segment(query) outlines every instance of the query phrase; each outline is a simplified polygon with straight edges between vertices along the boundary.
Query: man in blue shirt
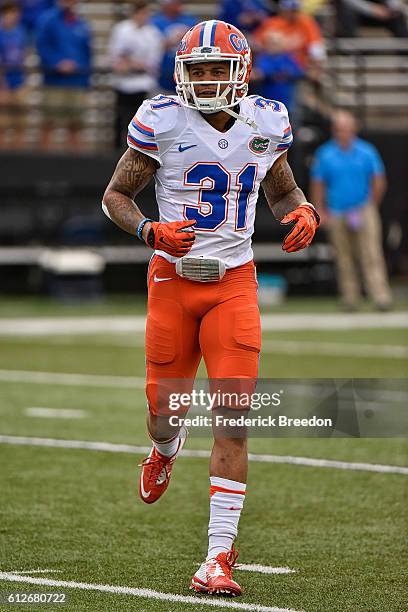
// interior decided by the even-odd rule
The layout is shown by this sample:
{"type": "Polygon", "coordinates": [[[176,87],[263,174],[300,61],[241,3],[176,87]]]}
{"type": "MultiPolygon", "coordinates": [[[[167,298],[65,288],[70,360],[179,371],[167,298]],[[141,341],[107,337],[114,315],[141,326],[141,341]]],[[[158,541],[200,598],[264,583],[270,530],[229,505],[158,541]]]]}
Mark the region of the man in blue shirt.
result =
{"type": "Polygon", "coordinates": [[[25,71],[25,61],[27,46],[27,39],[25,31],[21,23],[21,12],[20,5],[14,0],[8,0],[0,5],[0,148],[6,143],[6,133],[9,127],[12,131],[11,143],[7,143],[8,147],[12,146],[16,148],[22,147],[24,143],[25,121],[24,99],[25,71]]]}
{"type": "Polygon", "coordinates": [[[270,3],[268,0],[222,0],[221,9],[218,19],[234,25],[245,33],[252,32],[260,25],[265,18],[269,17],[271,12],[270,3]]]}
{"type": "Polygon", "coordinates": [[[49,9],[54,7],[56,0],[20,0],[20,4],[22,9],[22,21],[31,39],[35,35],[37,26],[43,15],[49,9]]]}
{"type": "Polygon", "coordinates": [[[159,84],[161,93],[175,94],[174,75],[174,59],[177,48],[181,39],[187,31],[197,23],[197,19],[183,11],[182,0],[161,0],[161,10],[152,17],[151,22],[161,33],[163,37],[164,51],[159,73],[159,84]]]}
{"type": "Polygon", "coordinates": [[[386,182],[384,166],[379,154],[373,145],[357,137],[357,125],[353,116],[345,111],[338,111],[333,115],[332,128],[333,138],[317,149],[311,171],[311,199],[316,205],[321,216],[322,223],[326,225],[336,256],[339,288],[345,310],[356,310],[360,297],[360,286],[356,256],[361,266],[366,291],[379,310],[388,310],[391,306],[392,299],[388,281],[382,246],[381,222],[378,210],[386,189],[386,182]]]}
{"type": "Polygon", "coordinates": [[[264,47],[256,56],[254,67],[254,75],[261,80],[257,91],[265,98],[279,101],[283,103],[291,114],[294,112],[297,82],[304,77],[305,73],[293,54],[290,53],[285,50],[286,44],[285,38],[281,33],[272,31],[265,35],[264,43],[264,47]]]}
{"type": "Polygon", "coordinates": [[[58,0],[56,8],[51,9],[44,14],[38,27],[37,46],[43,74],[44,92],[44,108],[46,120],[42,143],[44,148],[49,148],[52,132],[55,126],[65,126],[69,128],[69,143],[72,149],[77,149],[80,145],[79,134],[82,123],[83,113],[86,106],[85,92],[90,87],[91,67],[91,35],[88,23],[79,16],[76,11],[77,0],[58,0]]]}
{"type": "Polygon", "coordinates": [[[23,27],[20,21],[21,15],[21,11],[17,2],[13,1],[9,1],[4,3],[0,8],[0,73],[3,79],[2,85],[11,90],[17,89],[23,85],[25,81],[25,69],[24,65],[27,46],[27,38],[23,27]]]}

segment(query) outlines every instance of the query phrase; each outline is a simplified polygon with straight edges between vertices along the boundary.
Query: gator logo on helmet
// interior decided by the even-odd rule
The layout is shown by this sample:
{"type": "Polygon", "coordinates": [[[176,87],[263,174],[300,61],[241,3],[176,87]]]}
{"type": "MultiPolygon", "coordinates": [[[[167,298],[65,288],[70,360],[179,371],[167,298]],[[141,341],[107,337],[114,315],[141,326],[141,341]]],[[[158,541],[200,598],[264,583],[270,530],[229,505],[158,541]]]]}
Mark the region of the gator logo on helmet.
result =
{"type": "Polygon", "coordinates": [[[269,148],[270,140],[269,138],[259,137],[255,137],[250,140],[250,141],[248,146],[251,151],[256,154],[261,155],[267,152],[268,148],[269,148]]]}

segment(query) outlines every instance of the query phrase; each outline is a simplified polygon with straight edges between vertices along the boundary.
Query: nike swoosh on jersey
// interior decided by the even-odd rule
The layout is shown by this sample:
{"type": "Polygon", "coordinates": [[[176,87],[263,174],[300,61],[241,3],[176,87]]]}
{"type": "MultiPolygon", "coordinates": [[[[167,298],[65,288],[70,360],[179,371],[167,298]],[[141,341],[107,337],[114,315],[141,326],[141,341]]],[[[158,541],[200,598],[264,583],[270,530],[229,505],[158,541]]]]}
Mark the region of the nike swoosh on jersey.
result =
{"type": "Polygon", "coordinates": [[[154,278],[154,282],[161,282],[166,281],[173,280],[173,278],[163,278],[157,277],[155,274],[154,278]]]}
{"type": "Polygon", "coordinates": [[[186,146],[182,146],[182,144],[180,144],[178,148],[179,152],[183,152],[189,149],[198,146],[195,144],[186,146]]]}

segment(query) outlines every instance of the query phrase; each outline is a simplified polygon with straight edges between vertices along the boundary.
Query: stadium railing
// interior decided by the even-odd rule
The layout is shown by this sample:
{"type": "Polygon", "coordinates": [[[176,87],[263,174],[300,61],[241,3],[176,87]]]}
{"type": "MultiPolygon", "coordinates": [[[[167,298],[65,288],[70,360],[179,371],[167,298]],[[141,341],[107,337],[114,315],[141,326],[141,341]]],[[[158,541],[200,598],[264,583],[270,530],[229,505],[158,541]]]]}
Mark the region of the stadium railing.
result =
{"type": "Polygon", "coordinates": [[[328,43],[328,60],[324,83],[326,94],[332,105],[346,107],[357,112],[358,116],[364,127],[371,127],[377,129],[389,129],[408,130],[408,40],[388,37],[335,39],[328,43]]]}
{"type": "MultiPolygon", "coordinates": [[[[350,39],[327,38],[328,58],[322,81],[325,101],[331,106],[342,106],[356,111],[367,128],[408,129],[408,41],[387,36],[366,36],[350,39]]],[[[84,112],[84,140],[88,148],[111,148],[114,138],[114,96],[110,84],[110,72],[107,55],[107,45],[113,24],[126,15],[127,2],[107,2],[89,0],[79,4],[81,13],[91,22],[93,34],[94,69],[92,79],[92,85],[84,112]]],[[[43,102],[39,61],[35,51],[31,49],[26,62],[28,89],[26,99],[26,132],[30,146],[36,146],[40,139],[43,102]]],[[[188,10],[199,19],[216,14],[217,2],[204,1],[186,3],[188,10]]]]}

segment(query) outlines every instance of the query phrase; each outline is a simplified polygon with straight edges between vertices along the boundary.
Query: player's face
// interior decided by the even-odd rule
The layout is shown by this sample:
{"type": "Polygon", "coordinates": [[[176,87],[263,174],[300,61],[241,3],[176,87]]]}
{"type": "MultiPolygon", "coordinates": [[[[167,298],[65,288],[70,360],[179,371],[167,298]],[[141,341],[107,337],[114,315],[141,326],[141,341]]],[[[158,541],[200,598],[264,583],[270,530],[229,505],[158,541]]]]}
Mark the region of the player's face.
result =
{"type": "Polygon", "coordinates": [[[230,77],[230,62],[202,62],[204,63],[193,64],[188,67],[190,80],[196,82],[204,81],[202,82],[214,81],[214,85],[207,83],[202,85],[198,84],[195,85],[195,90],[197,97],[214,97],[217,93],[217,81],[229,81],[230,77]]]}

